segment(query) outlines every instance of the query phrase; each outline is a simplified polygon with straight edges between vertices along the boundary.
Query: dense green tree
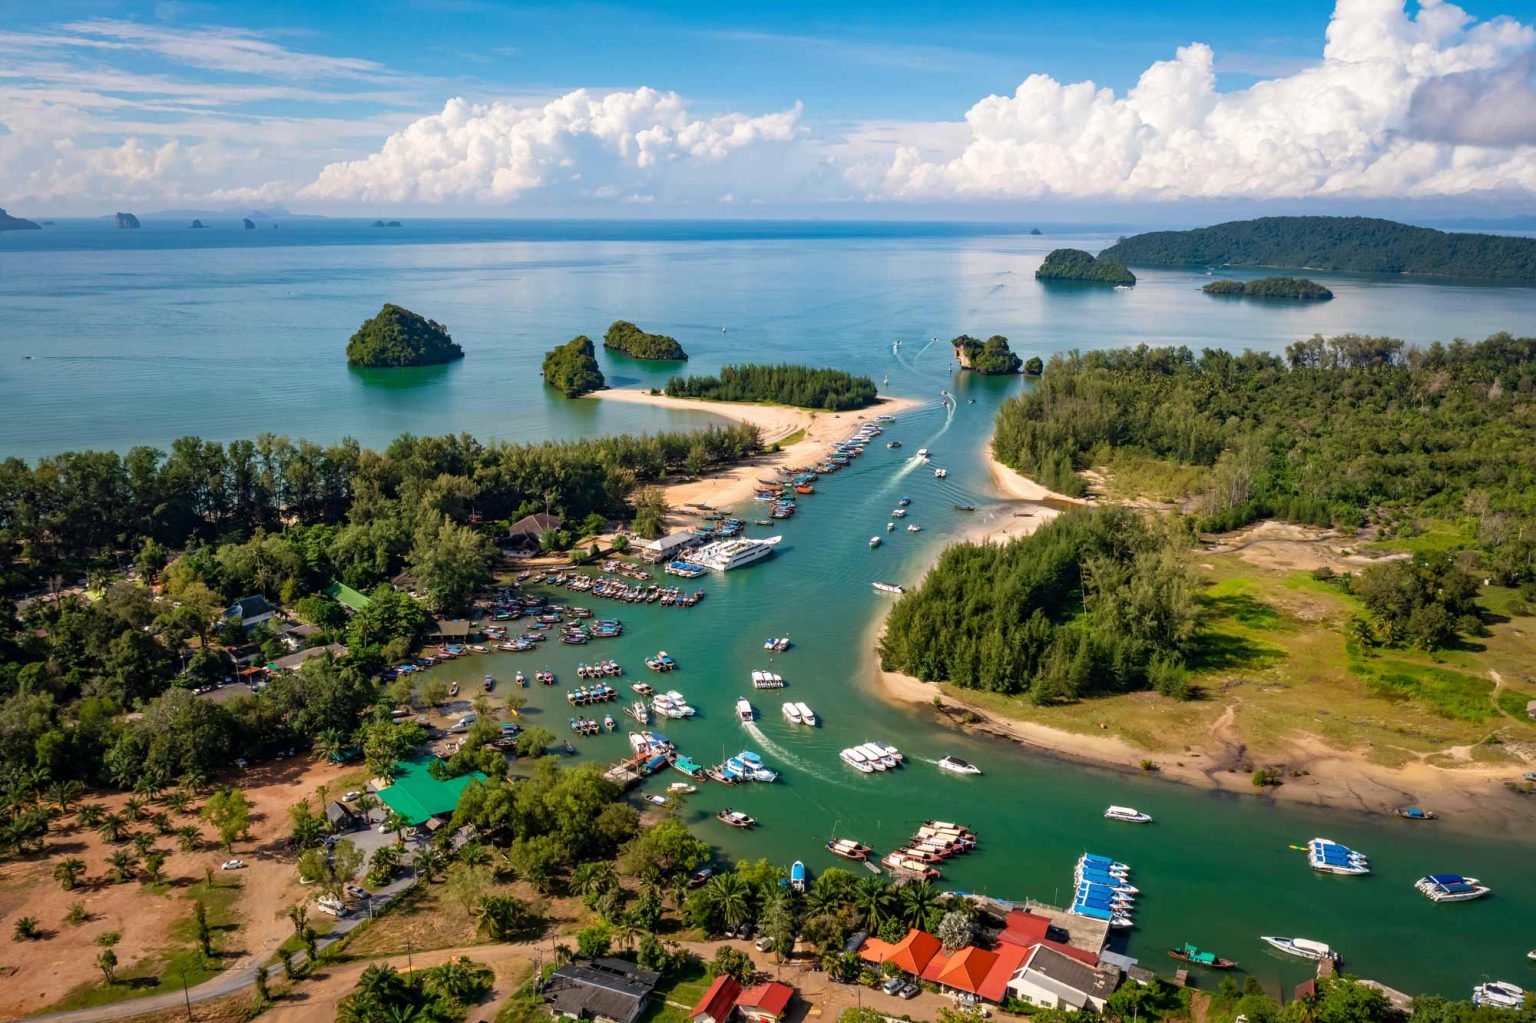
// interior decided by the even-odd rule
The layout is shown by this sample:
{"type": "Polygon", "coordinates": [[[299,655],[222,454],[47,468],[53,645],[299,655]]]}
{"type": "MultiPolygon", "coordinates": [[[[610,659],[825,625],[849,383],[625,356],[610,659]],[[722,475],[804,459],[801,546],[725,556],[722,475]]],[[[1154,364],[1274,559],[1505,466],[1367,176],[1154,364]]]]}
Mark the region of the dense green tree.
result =
{"type": "Polygon", "coordinates": [[[1049,253],[1035,273],[1036,280],[1049,280],[1075,281],[1121,285],[1135,285],[1136,276],[1121,263],[1102,255],[1097,259],[1086,251],[1068,248],[1060,248],[1049,253]]]}
{"type": "Polygon", "coordinates": [[[1204,286],[1203,292],[1209,295],[1247,297],[1308,301],[1323,301],[1332,299],[1333,293],[1325,287],[1305,278],[1274,276],[1245,281],[1227,279],[1214,281],[1204,286]]]}
{"type": "Polygon", "coordinates": [[[231,849],[233,842],[248,833],[251,822],[251,808],[245,795],[239,788],[229,787],[218,790],[207,798],[200,815],[218,831],[220,841],[226,851],[231,849]]]}
{"type": "Polygon", "coordinates": [[[464,351],[451,337],[442,325],[394,304],[386,303],[375,316],[364,322],[348,342],[347,355],[350,365],[369,367],[398,367],[430,365],[452,361],[463,357],[464,351]]]}
{"type": "Polygon", "coordinates": [[[995,375],[1014,374],[1020,372],[1022,363],[1018,355],[1011,350],[1007,338],[1000,335],[994,335],[984,342],[967,335],[960,335],[951,341],[957,360],[963,368],[985,375],[995,375]]]}
{"type": "Polygon", "coordinates": [[[742,364],[724,366],[717,376],[672,377],[665,386],[665,393],[671,396],[727,401],[771,402],[827,411],[845,411],[867,407],[875,402],[877,395],[874,383],[868,377],[851,375],[841,370],[791,365],[742,364]]]}

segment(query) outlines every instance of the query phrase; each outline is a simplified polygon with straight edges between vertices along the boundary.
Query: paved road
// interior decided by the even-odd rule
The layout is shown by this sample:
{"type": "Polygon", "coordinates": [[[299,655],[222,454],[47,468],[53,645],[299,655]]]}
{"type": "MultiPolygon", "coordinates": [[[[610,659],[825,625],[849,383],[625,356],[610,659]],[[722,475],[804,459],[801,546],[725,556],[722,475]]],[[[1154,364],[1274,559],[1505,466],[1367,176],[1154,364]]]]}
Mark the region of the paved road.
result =
{"type": "MultiPolygon", "coordinates": [[[[118,1020],[182,1006],[188,998],[194,1004],[223,997],[252,986],[258,969],[280,972],[281,966],[267,967],[255,962],[246,962],[229,969],[188,991],[185,995],[179,991],[84,1009],[55,1012],[27,1017],[28,1023],[97,1023],[101,1021],[118,1020]]],[[[416,881],[414,872],[381,888],[372,895],[373,912],[378,912],[411,887],[416,881]]],[[[317,949],[324,950],[369,919],[367,912],[355,912],[336,923],[330,934],[318,940],[317,949]]],[[[307,955],[302,951],[293,957],[295,966],[307,962],[307,955]]]]}

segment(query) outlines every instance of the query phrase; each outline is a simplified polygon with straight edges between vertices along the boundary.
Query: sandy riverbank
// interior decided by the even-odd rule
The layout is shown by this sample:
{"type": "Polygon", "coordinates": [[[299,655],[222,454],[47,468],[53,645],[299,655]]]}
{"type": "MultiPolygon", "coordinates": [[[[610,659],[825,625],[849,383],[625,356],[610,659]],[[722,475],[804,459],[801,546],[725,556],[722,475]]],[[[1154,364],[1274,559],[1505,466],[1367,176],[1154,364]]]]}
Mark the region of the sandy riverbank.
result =
{"type": "Polygon", "coordinates": [[[663,487],[669,507],[673,509],[670,525],[680,527],[695,523],[680,511],[687,505],[702,503],[743,513],[745,504],[751,501],[759,478],[769,478],[779,466],[806,466],[821,460],[831,443],[847,438],[860,424],[881,415],[897,415],[923,404],[913,399],[882,397],[876,405],[863,409],[839,413],[810,410],[792,407],[674,398],[637,389],[609,389],[588,395],[597,399],[704,413],[759,427],[765,446],[793,439],[792,444],[690,482],[668,484],[663,487]]]}
{"type": "MultiPolygon", "coordinates": [[[[875,650],[884,627],[883,618],[872,623],[866,638],[870,653],[868,673],[878,694],[892,702],[923,706],[943,724],[1009,740],[1041,755],[1139,774],[1145,761],[1155,763],[1158,778],[1205,789],[1293,803],[1381,815],[1400,805],[1419,805],[1433,808],[1455,829],[1530,841],[1536,821],[1536,797],[1514,792],[1505,785],[1521,771],[1510,766],[1445,768],[1421,762],[1394,769],[1372,762],[1365,753],[1331,748],[1313,735],[1300,734],[1289,740],[1283,749],[1251,758],[1230,725],[1238,709],[1235,704],[1212,726],[1208,745],[1174,754],[1150,752],[1108,731],[1097,734],[1070,731],[1037,722],[1002,717],[967,700],[963,691],[928,683],[902,673],[881,670],[875,650]],[[1282,768],[1288,777],[1279,788],[1256,790],[1245,767],[1253,759],[1261,766],[1282,768]]],[[[1036,501],[1081,503],[1054,493],[992,459],[989,448],[987,457],[993,488],[1003,504],[988,511],[954,541],[1000,541],[1029,534],[1061,511],[1036,501]]]]}

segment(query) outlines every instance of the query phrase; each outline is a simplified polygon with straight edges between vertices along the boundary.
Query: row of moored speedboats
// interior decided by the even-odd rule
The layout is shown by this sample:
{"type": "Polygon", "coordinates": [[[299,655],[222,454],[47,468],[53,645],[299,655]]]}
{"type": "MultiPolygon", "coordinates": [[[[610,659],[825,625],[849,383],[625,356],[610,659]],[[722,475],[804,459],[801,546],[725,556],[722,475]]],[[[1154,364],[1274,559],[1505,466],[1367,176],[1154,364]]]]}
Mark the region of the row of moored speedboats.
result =
{"type": "Polygon", "coordinates": [[[1124,863],[1105,856],[1085,852],[1074,866],[1074,897],[1068,911],[1073,914],[1105,922],[1115,928],[1128,928],[1134,926],[1134,901],[1139,892],[1129,881],[1130,867],[1124,863]]]}
{"type": "Polygon", "coordinates": [[[905,757],[897,748],[889,744],[880,742],[868,742],[844,749],[840,754],[842,761],[859,772],[868,774],[893,770],[905,763],[905,757]]]}

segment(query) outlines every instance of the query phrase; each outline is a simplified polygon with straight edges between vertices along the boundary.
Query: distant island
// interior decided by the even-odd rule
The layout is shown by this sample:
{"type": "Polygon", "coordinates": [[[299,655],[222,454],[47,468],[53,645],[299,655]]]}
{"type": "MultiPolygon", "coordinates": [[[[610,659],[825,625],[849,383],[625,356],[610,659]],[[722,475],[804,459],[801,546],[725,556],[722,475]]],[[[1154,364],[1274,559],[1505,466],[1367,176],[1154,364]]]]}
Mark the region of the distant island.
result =
{"type": "Polygon", "coordinates": [[[449,362],[464,357],[463,349],[453,340],[444,326],[402,307],[386,303],[377,315],[364,322],[347,343],[347,357],[350,364],[358,367],[391,368],[432,365],[449,362]]]}
{"type": "Polygon", "coordinates": [[[595,346],[588,336],[582,335],[547,352],[543,360],[542,371],[545,382],[570,399],[606,387],[606,382],[595,358],[595,346]]]}
{"type": "Polygon", "coordinates": [[[1134,285],[1137,279],[1126,267],[1119,262],[1101,257],[1097,259],[1087,252],[1079,249],[1062,248],[1051,251],[1035,274],[1038,280],[1056,280],[1079,281],[1120,285],[1134,285]]]}
{"type": "Polygon", "coordinates": [[[1037,227],[1030,229],[1029,235],[1034,236],[1039,236],[1042,234],[1041,230],[1037,227]]]}
{"type": "Polygon", "coordinates": [[[1511,280],[1536,280],[1536,239],[1482,234],[1444,232],[1375,218],[1304,216],[1235,221],[1188,231],[1161,231],[1132,236],[1104,250],[1099,256],[1137,265],[1255,266],[1381,273],[1396,273],[1511,280]]]}
{"type": "Polygon", "coordinates": [[[1334,298],[1331,290],[1308,279],[1283,276],[1271,276],[1244,282],[1230,279],[1215,281],[1204,286],[1203,292],[1210,295],[1310,301],[1325,301],[1334,298]]]}
{"type": "Polygon", "coordinates": [[[115,226],[121,229],[137,229],[141,226],[137,217],[130,213],[118,212],[114,214],[115,226]]]}
{"type": "Polygon", "coordinates": [[[867,407],[877,400],[874,382],[868,377],[851,375],[841,370],[784,364],[776,365],[745,364],[723,366],[718,376],[673,377],[664,388],[667,396],[743,402],[769,402],[806,408],[840,412],[867,407]]]}
{"type": "Polygon", "coordinates": [[[389,221],[375,220],[371,226],[375,228],[396,227],[402,227],[401,222],[394,220],[389,221]]]}
{"type": "Polygon", "coordinates": [[[189,229],[205,229],[206,225],[199,219],[194,219],[192,223],[189,225],[189,229]]]}
{"type": "Polygon", "coordinates": [[[254,229],[256,225],[250,218],[242,218],[243,227],[246,229],[254,229]]]}
{"type": "Polygon", "coordinates": [[[41,228],[39,224],[29,220],[12,216],[7,213],[5,209],[0,208],[0,231],[17,230],[40,230],[41,228]]]}
{"type": "Polygon", "coordinates": [[[962,369],[986,375],[1002,375],[1019,373],[1023,364],[1019,356],[1011,350],[1007,338],[997,334],[983,342],[967,335],[961,335],[951,340],[957,361],[962,369]]]}
{"type": "Polygon", "coordinates": [[[688,360],[688,355],[677,341],[669,336],[646,332],[629,321],[617,320],[609,327],[604,339],[604,347],[618,351],[637,359],[675,361],[688,360]]]}

